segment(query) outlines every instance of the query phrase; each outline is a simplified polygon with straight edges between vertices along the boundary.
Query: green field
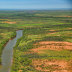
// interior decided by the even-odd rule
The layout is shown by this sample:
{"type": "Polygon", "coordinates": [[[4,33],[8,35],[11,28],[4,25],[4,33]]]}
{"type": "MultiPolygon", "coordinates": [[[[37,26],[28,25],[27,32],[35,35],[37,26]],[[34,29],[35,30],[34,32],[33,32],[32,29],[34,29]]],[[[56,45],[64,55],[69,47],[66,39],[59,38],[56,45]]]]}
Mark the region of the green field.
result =
{"type": "MultiPolygon", "coordinates": [[[[63,60],[67,62],[69,62],[69,67],[65,69],[68,70],[72,71],[71,69],[72,65],[71,66],[72,62],[72,48],[70,49],[65,49],[59,51],[57,50],[50,50],[52,49],[43,50],[45,49],[39,50],[39,54],[38,52],[35,52],[31,49],[36,49],[42,46],[39,43],[40,42],[53,42],[51,41],[58,42],[67,42],[71,44],[72,42],[72,14],[71,16],[72,11],[65,10],[53,11],[46,11],[48,10],[42,11],[44,10],[40,11],[40,10],[38,11],[0,11],[0,64],[1,62],[1,57],[2,51],[5,45],[8,41],[9,39],[14,38],[16,34],[16,30],[20,30],[21,28],[23,31],[23,36],[19,39],[17,41],[16,45],[13,50],[14,50],[13,55],[13,63],[12,65],[11,72],[52,72],[56,70],[55,66],[51,65],[43,67],[45,66],[43,66],[44,64],[39,65],[35,66],[34,63],[35,60],[42,60],[40,61],[45,60],[50,60],[48,61],[55,60],[63,60]],[[36,44],[37,43],[39,44],[35,45],[33,44],[36,44]],[[45,70],[49,70],[50,71],[45,71],[45,70]],[[40,67],[39,68],[39,69],[36,68],[40,67]]],[[[58,45],[61,49],[62,47],[63,46],[65,48],[63,45],[58,45]]],[[[63,69],[58,69],[59,72],[61,72],[59,71],[63,69]]],[[[48,46],[44,44],[43,46],[48,46]]],[[[72,45],[70,46],[71,48],[72,46],[72,45]]],[[[50,48],[52,48],[51,46],[50,48]]]]}

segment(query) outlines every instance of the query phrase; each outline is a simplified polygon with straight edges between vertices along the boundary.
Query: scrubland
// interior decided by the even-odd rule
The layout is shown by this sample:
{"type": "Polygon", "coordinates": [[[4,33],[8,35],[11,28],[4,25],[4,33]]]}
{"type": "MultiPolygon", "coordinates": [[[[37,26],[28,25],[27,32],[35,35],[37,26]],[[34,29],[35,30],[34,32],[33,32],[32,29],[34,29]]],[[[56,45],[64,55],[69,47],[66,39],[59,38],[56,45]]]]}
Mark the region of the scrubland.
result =
{"type": "Polygon", "coordinates": [[[72,11],[68,11],[64,10],[66,11],[0,11],[0,56],[5,45],[8,41],[10,39],[14,38],[16,34],[16,30],[18,30],[22,29],[23,31],[23,36],[19,39],[18,39],[16,44],[14,48],[13,49],[13,61],[12,65],[11,72],[70,72],[72,71],[71,67],[72,69],[72,17],[71,13],[72,11]]]}

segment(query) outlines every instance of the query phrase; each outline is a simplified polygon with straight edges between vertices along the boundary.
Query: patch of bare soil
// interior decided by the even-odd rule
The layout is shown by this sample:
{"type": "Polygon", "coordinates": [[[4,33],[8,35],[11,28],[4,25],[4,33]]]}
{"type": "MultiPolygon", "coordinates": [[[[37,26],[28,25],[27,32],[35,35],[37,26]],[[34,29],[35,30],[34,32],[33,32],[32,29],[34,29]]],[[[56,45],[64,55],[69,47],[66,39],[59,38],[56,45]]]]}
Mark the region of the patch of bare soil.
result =
{"type": "Polygon", "coordinates": [[[6,36],[8,34],[2,33],[1,34],[1,35],[6,36]]]}
{"type": "Polygon", "coordinates": [[[51,33],[47,33],[50,34],[55,34],[57,32],[53,32],[51,33]]]}
{"type": "Polygon", "coordinates": [[[72,67],[72,66],[69,66],[68,62],[63,60],[51,60],[43,59],[45,60],[41,59],[36,59],[38,60],[32,60],[32,63],[36,70],[40,71],[49,72],[72,72],[71,68],[69,67],[72,67]]]}
{"type": "Polygon", "coordinates": [[[51,31],[56,31],[54,30],[48,30],[51,31]]]}
{"type": "Polygon", "coordinates": [[[72,17],[72,16],[55,16],[58,17],[72,17]]]}
{"type": "Polygon", "coordinates": [[[72,17],[72,16],[65,16],[68,17],[72,17]]]}
{"type": "Polygon", "coordinates": [[[4,23],[13,24],[17,23],[16,22],[4,21],[6,22],[1,22],[4,23]]]}
{"type": "Polygon", "coordinates": [[[22,70],[19,70],[19,72],[22,72],[22,70]]]}
{"type": "Polygon", "coordinates": [[[72,30],[72,28],[69,28],[67,29],[72,30]]]}
{"type": "Polygon", "coordinates": [[[59,51],[64,50],[72,50],[72,43],[68,42],[61,42],[49,41],[44,41],[34,44],[35,48],[30,50],[35,52],[40,53],[40,51],[45,50],[49,50],[47,49],[51,50],[55,50],[59,51]]]}

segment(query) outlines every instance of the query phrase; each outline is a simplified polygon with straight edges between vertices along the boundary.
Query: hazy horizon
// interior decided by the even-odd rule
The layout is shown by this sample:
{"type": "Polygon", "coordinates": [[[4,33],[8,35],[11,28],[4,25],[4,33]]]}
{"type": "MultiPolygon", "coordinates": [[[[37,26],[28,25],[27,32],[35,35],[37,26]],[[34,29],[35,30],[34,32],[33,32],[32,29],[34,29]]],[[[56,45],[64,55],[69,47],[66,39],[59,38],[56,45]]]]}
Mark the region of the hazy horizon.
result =
{"type": "Polygon", "coordinates": [[[51,9],[0,9],[1,10],[72,10],[72,8],[60,8],[62,9],[58,8],[55,8],[51,9]]]}
{"type": "Polygon", "coordinates": [[[4,0],[0,1],[0,9],[22,9],[26,10],[24,9],[29,10],[46,10],[44,9],[48,10],[46,9],[50,10],[59,9],[57,10],[62,9],[72,9],[72,4],[71,6],[72,1],[70,0],[25,0],[27,1],[23,0],[11,0],[13,1],[7,0],[4,0]]]}

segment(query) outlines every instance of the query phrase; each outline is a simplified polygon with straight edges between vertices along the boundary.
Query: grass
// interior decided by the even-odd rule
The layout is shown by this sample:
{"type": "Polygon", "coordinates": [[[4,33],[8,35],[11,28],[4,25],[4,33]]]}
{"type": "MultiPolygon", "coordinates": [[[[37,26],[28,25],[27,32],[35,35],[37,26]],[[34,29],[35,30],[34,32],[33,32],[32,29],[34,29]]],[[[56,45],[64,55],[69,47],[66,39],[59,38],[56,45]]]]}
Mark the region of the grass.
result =
{"type": "Polygon", "coordinates": [[[9,11],[2,12],[4,11],[0,11],[0,17],[1,15],[0,24],[0,51],[0,56],[4,47],[4,44],[7,43],[7,42],[10,38],[12,38],[16,35],[15,32],[17,30],[22,29],[23,31],[23,36],[19,39],[18,39],[15,47],[14,48],[13,64],[12,67],[11,72],[20,72],[18,71],[22,70],[22,72],[40,72],[36,70],[33,65],[32,62],[33,59],[60,59],[71,60],[72,58],[72,52],[67,50],[58,51],[48,50],[42,50],[45,52],[42,54],[32,53],[31,54],[30,49],[34,48],[34,44],[41,41],[63,41],[72,42],[72,29],[68,29],[71,28],[72,28],[72,17],[67,17],[70,16],[71,16],[70,11],[33,11],[31,14],[30,11],[11,11],[7,12],[9,11]],[[15,24],[3,23],[5,21],[16,22],[15,24]],[[4,41],[5,39],[6,41],[4,41]]]}
{"type": "Polygon", "coordinates": [[[43,56],[44,59],[44,55],[46,60],[46,58],[51,59],[57,59],[64,60],[68,60],[72,59],[72,51],[64,50],[60,51],[48,50],[43,50],[43,53],[39,55],[42,56],[43,56]]]}
{"type": "Polygon", "coordinates": [[[16,36],[16,32],[15,31],[8,28],[5,29],[4,27],[4,30],[3,27],[0,27],[1,28],[3,28],[1,29],[0,30],[0,65],[1,63],[1,57],[2,51],[5,45],[9,40],[10,39],[14,38],[16,36]]]}
{"type": "MultiPolygon", "coordinates": [[[[18,41],[16,46],[15,49],[19,51],[19,52],[23,54],[20,55],[20,57],[27,58],[29,59],[27,60],[32,59],[30,60],[35,59],[50,59],[48,60],[52,59],[56,59],[59,60],[57,59],[61,60],[59,59],[64,60],[68,60],[72,59],[72,55],[71,57],[72,53],[71,51],[64,50],[59,52],[58,51],[46,50],[47,51],[43,50],[44,53],[39,55],[40,54],[35,53],[31,53],[27,52],[30,51],[28,50],[34,48],[33,44],[40,41],[65,41],[71,37],[69,35],[69,37],[64,35],[65,32],[68,33],[66,32],[70,33],[67,31],[62,30],[65,31],[60,33],[61,36],[57,36],[58,35],[58,32],[54,34],[57,35],[55,36],[53,36],[53,34],[48,35],[49,31],[50,30],[46,31],[48,30],[44,28],[39,29],[41,28],[25,28],[23,32],[23,37],[18,40],[20,41],[18,41]]],[[[13,70],[15,67],[15,63],[13,66],[13,70]]],[[[17,56],[14,54],[16,56],[15,58],[14,56],[15,60],[18,55],[17,56]]],[[[20,69],[17,69],[18,72],[20,69]]],[[[17,64],[19,67],[19,68],[21,67],[17,64]]],[[[23,66],[26,67],[26,65],[23,66]]],[[[31,70],[32,72],[34,71],[32,70],[31,70]]],[[[32,65],[27,65],[30,66],[32,65]]],[[[16,53],[15,51],[14,53],[16,53]]],[[[27,62],[26,60],[25,62],[27,62]]],[[[71,31],[70,32],[71,34],[71,31]]]]}

